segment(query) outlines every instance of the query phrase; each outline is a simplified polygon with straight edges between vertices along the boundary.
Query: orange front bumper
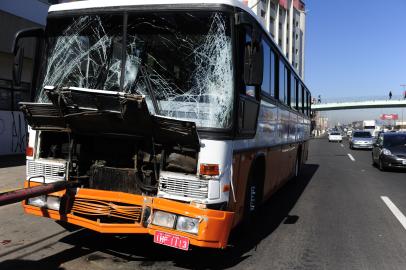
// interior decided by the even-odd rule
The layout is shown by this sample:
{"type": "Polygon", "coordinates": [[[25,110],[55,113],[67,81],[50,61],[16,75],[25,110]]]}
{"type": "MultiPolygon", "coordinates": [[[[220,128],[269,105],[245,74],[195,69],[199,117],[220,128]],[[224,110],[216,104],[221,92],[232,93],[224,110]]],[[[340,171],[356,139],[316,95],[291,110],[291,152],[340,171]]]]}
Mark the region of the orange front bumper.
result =
{"type": "MultiPolygon", "coordinates": [[[[143,225],[142,222],[116,223],[104,223],[97,219],[89,219],[70,211],[67,215],[62,215],[57,211],[28,205],[23,201],[23,206],[26,213],[51,218],[55,220],[60,220],[103,233],[126,234],[147,234],[154,235],[157,230],[188,237],[191,245],[203,247],[216,248],[225,248],[227,244],[228,238],[232,225],[233,217],[234,213],[230,212],[198,208],[189,204],[183,203],[161,198],[151,197],[118,192],[89,189],[78,189],[74,197],[74,201],[78,200],[94,202],[107,202],[137,206],[143,209],[147,207],[153,211],[158,210],[164,211],[193,218],[198,218],[200,221],[198,234],[196,235],[150,224],[143,225]]],[[[51,194],[57,196],[62,196],[65,192],[58,192],[51,194]]],[[[31,181],[31,185],[36,184],[31,181]]]]}

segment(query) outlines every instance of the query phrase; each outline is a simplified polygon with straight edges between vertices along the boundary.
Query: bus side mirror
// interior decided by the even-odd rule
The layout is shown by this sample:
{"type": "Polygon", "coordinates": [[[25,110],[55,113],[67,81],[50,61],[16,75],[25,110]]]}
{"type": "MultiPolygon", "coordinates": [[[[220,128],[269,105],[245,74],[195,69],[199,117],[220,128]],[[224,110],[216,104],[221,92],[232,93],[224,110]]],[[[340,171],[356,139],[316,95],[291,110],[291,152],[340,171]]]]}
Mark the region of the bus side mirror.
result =
{"type": "Polygon", "coordinates": [[[261,86],[263,79],[263,48],[261,42],[249,42],[245,44],[244,65],[244,81],[246,85],[255,86],[261,86]]]}
{"type": "Polygon", "coordinates": [[[24,48],[21,46],[19,44],[20,39],[25,38],[37,38],[37,40],[44,37],[45,36],[45,32],[43,28],[30,28],[26,29],[23,29],[16,33],[13,44],[12,51],[14,55],[14,60],[12,69],[12,73],[13,85],[16,86],[20,86],[21,82],[22,71],[24,56],[24,48]]]}
{"type": "Polygon", "coordinates": [[[13,86],[17,86],[17,87],[21,85],[21,81],[22,71],[24,56],[24,48],[22,47],[18,47],[14,56],[14,60],[13,65],[12,72],[13,86]]]}

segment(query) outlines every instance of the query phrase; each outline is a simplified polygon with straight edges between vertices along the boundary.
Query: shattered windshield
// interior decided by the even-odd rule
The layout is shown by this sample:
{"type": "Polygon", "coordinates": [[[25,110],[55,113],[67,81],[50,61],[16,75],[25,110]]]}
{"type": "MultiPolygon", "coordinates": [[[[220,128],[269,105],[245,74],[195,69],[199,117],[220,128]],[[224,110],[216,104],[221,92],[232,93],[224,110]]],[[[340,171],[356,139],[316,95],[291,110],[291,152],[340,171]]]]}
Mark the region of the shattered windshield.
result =
{"type": "Polygon", "coordinates": [[[48,34],[46,45],[46,55],[37,97],[38,102],[48,102],[43,86],[72,87],[116,91],[145,95],[150,113],[196,122],[198,127],[217,128],[230,128],[232,121],[233,89],[232,51],[229,16],[225,13],[215,12],[151,13],[129,13],[126,27],[123,26],[123,15],[88,15],[76,17],[49,19],[47,28],[48,34]],[[123,28],[127,28],[125,38],[123,34],[123,28]],[[125,59],[124,66],[121,59],[125,59]]]}

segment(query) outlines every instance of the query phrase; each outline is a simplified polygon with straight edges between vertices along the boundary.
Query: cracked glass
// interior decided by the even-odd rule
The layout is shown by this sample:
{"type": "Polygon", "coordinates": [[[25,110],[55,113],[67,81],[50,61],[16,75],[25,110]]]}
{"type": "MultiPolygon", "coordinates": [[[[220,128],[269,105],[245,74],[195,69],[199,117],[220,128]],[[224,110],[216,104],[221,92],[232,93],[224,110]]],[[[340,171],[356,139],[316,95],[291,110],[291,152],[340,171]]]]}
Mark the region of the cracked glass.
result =
{"type": "Polygon", "coordinates": [[[47,28],[46,56],[42,68],[37,101],[42,102],[48,101],[43,89],[46,86],[54,86],[58,88],[71,86],[92,89],[119,91],[127,93],[145,95],[149,109],[152,114],[196,122],[197,127],[214,128],[230,128],[232,123],[233,83],[232,50],[229,15],[219,12],[186,12],[178,13],[151,12],[147,13],[129,13],[126,35],[123,39],[123,15],[87,15],[75,17],[50,19],[47,28]],[[127,62],[122,64],[123,57],[127,62]]]}

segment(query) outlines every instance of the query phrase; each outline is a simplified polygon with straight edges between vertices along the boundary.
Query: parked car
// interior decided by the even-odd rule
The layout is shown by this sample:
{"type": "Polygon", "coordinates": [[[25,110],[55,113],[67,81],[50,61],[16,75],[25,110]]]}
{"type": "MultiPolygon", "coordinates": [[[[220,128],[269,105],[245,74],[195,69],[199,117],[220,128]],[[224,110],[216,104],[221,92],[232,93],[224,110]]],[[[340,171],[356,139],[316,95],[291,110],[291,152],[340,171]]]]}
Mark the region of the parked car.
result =
{"type": "Polygon", "coordinates": [[[377,164],[380,170],[384,170],[388,168],[406,168],[406,133],[402,132],[396,133],[389,132],[389,133],[380,133],[374,145],[372,152],[372,161],[374,165],[377,164]]]}
{"type": "Polygon", "coordinates": [[[352,136],[349,142],[350,149],[372,149],[373,147],[374,139],[369,131],[354,131],[352,134],[352,136]]]}
{"type": "Polygon", "coordinates": [[[329,134],[328,138],[329,142],[342,142],[342,138],[343,140],[341,133],[337,132],[333,132],[329,134]]]}

